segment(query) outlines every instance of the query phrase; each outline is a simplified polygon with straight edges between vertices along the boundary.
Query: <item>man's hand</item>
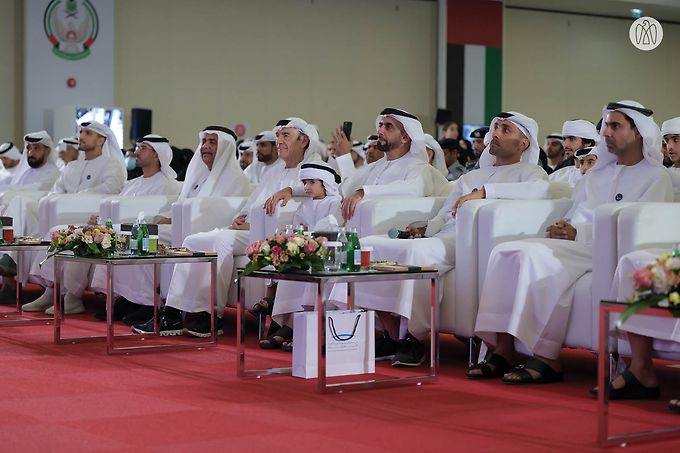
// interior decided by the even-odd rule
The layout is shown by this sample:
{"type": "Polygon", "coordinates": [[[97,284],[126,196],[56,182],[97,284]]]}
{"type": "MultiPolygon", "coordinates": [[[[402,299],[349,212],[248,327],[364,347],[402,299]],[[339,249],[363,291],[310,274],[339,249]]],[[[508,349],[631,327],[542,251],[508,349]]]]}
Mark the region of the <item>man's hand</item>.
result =
{"type": "Polygon", "coordinates": [[[364,195],[363,189],[359,189],[350,196],[344,199],[341,206],[342,216],[346,221],[351,219],[354,214],[355,209],[358,203],[363,199],[364,195]]]}
{"type": "Polygon", "coordinates": [[[287,202],[292,198],[292,190],[289,186],[285,188],[280,190],[266,200],[263,206],[267,215],[273,215],[279,202],[281,202],[281,207],[286,206],[287,202]]]}
{"type": "Polygon", "coordinates": [[[246,215],[241,215],[237,217],[236,217],[233,222],[230,226],[229,228],[235,230],[249,230],[249,222],[246,221],[246,215]]]}
{"type": "Polygon", "coordinates": [[[332,133],[332,137],[336,144],[335,151],[334,153],[336,157],[344,155],[350,153],[352,149],[352,143],[351,138],[346,137],[341,127],[337,127],[332,133]]]}
{"type": "Polygon", "coordinates": [[[576,229],[570,224],[564,220],[560,220],[553,225],[548,226],[546,230],[546,237],[554,239],[560,239],[574,241],[576,237],[577,233],[576,229]]]}
{"type": "Polygon", "coordinates": [[[427,227],[417,227],[412,224],[411,224],[407,226],[405,231],[409,233],[410,235],[409,239],[422,238],[425,234],[427,227]]]}
{"type": "Polygon", "coordinates": [[[474,191],[470,193],[459,198],[454,204],[452,208],[452,216],[455,217],[458,209],[466,202],[472,200],[479,199],[483,199],[487,196],[485,190],[482,186],[482,189],[474,191]]]}
{"type": "Polygon", "coordinates": [[[162,217],[162,218],[157,219],[156,223],[160,225],[161,224],[171,224],[172,222],[171,218],[166,217],[162,217]]]}

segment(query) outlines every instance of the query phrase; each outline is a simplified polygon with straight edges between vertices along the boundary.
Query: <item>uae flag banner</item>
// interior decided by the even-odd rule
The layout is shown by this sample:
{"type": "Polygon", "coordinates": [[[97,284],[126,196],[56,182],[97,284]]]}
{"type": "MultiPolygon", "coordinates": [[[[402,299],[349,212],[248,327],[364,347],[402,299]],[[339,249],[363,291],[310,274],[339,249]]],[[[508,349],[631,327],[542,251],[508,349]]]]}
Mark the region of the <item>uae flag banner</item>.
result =
{"type": "Polygon", "coordinates": [[[503,9],[502,2],[485,0],[447,0],[447,54],[446,109],[451,111],[453,118],[461,119],[465,124],[489,124],[494,115],[501,111],[502,85],[502,41],[503,9]]]}

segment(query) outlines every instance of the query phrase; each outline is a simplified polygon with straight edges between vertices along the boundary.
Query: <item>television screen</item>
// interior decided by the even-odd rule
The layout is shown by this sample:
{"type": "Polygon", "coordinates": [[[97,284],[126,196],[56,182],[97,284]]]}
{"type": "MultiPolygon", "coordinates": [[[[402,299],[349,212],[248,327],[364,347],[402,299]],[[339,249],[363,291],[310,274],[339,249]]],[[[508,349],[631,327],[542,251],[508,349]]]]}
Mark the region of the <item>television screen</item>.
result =
{"type": "Polygon", "coordinates": [[[103,124],[109,127],[115,135],[120,147],[125,147],[123,120],[123,111],[119,109],[103,108],[99,107],[83,108],[80,107],[76,109],[76,123],[78,124],[89,121],[95,121],[103,124]]]}
{"type": "Polygon", "coordinates": [[[462,138],[463,138],[469,141],[471,141],[470,135],[474,130],[487,125],[481,124],[465,124],[463,125],[462,138]]]}

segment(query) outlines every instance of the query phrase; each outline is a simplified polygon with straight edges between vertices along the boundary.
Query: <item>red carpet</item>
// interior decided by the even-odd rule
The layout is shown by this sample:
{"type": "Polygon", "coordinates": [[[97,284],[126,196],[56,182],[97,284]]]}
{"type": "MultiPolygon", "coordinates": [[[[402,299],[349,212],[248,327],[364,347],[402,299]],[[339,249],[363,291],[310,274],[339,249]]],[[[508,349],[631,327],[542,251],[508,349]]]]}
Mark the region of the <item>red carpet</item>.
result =
{"type": "MultiPolygon", "coordinates": [[[[0,451],[237,451],[241,452],[360,451],[406,452],[437,451],[597,451],[595,401],[589,398],[586,390],[595,383],[596,360],[584,351],[564,351],[566,383],[529,387],[507,386],[498,381],[476,382],[464,379],[465,346],[449,336],[442,337],[440,378],[435,383],[377,390],[366,390],[326,395],[316,394],[315,381],[282,376],[240,380],[236,375],[234,316],[229,317],[230,329],[217,348],[116,356],[106,356],[104,343],[54,345],[52,326],[0,327],[0,355],[3,362],[0,392],[0,451]]],[[[676,370],[659,365],[664,392],[662,401],[614,403],[610,407],[615,432],[638,430],[680,424],[680,417],[666,410],[667,399],[680,394],[676,370]]],[[[291,354],[258,350],[253,335],[248,364],[288,366],[291,354]]],[[[85,314],[70,318],[67,334],[75,329],[104,333],[104,324],[85,314]]],[[[630,445],[627,450],[644,451],[680,448],[679,440],[630,445]]],[[[379,369],[394,374],[382,364],[379,369]]],[[[128,331],[122,323],[118,332],[128,331]]]]}

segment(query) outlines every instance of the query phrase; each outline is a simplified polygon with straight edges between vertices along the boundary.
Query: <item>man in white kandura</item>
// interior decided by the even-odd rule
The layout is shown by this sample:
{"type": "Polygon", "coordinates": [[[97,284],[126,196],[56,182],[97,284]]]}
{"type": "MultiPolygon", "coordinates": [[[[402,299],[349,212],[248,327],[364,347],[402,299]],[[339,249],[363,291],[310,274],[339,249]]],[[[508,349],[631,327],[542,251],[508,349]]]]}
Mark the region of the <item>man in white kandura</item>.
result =
{"type": "MultiPolygon", "coordinates": [[[[119,196],[170,195],[177,195],[181,189],[175,174],[169,164],[172,159],[172,151],[166,137],[150,134],[138,140],[136,144],[135,155],[138,167],[142,169],[143,175],[126,182],[119,196]]],[[[99,281],[93,287],[105,288],[105,268],[101,266],[93,266],[86,263],[66,263],[63,267],[63,287],[66,291],[64,302],[64,314],[83,313],[82,295],[92,282],[99,281]]],[[[150,282],[154,281],[151,266],[125,266],[116,270],[114,287],[117,294],[136,302],[136,295],[152,301],[150,282]]],[[[44,299],[44,304],[51,305],[44,311],[49,314],[53,314],[53,260],[48,260],[41,267],[33,265],[32,274],[41,277],[45,284],[45,292],[40,298],[44,299]]],[[[93,214],[90,223],[96,222],[97,214],[93,214]]]]}
{"type": "MultiPolygon", "coordinates": [[[[63,170],[48,195],[71,193],[90,193],[119,194],[123,187],[126,179],[125,165],[122,152],[112,131],[105,125],[95,122],[86,122],[79,125],[79,149],[85,152],[85,159],[72,162],[63,170]]],[[[32,278],[37,277],[36,281],[41,284],[45,282],[41,278],[38,264],[45,256],[44,252],[32,254],[23,261],[27,263],[28,271],[32,278]]],[[[52,303],[43,298],[22,306],[24,311],[45,311],[52,303]]],[[[27,216],[32,215],[37,226],[37,203],[34,210],[29,213],[26,209],[27,216]]]]}
{"type": "MultiPolygon", "coordinates": [[[[564,122],[562,132],[564,151],[573,157],[578,150],[588,147],[594,147],[599,141],[599,135],[594,125],[586,120],[578,119],[564,122]]],[[[559,182],[566,182],[573,187],[581,178],[580,163],[574,156],[574,164],[563,167],[556,170],[549,176],[550,181],[559,182]]]]}
{"type": "MultiPolygon", "coordinates": [[[[269,197],[282,188],[292,189],[292,194],[304,194],[304,189],[298,177],[299,166],[307,160],[320,160],[319,155],[311,150],[319,148],[313,143],[318,141],[317,131],[301,118],[289,118],[278,122],[276,127],[277,149],[283,163],[269,170],[266,177],[257,187],[247,200],[242,211],[233,221],[229,227],[188,236],[182,245],[192,250],[215,250],[218,254],[217,291],[217,329],[218,333],[222,330],[220,326],[230,287],[235,275],[234,262],[234,255],[243,255],[249,242],[249,210],[264,203],[271,213],[276,205],[269,197]]],[[[210,336],[210,276],[208,263],[198,264],[179,264],[175,266],[166,303],[161,313],[160,320],[161,335],[178,335],[183,333],[185,327],[181,315],[181,311],[193,314],[185,320],[187,334],[203,338],[210,336]]],[[[154,331],[153,317],[146,322],[133,326],[133,332],[144,334],[154,331]]]]}
{"type": "Polygon", "coordinates": [[[243,171],[253,184],[257,184],[263,179],[263,175],[268,169],[272,168],[272,165],[279,161],[278,154],[276,147],[276,137],[272,130],[263,131],[256,135],[254,139],[255,155],[256,159],[243,171]]]}
{"type": "MultiPolygon", "coordinates": [[[[534,120],[518,112],[503,112],[493,119],[490,132],[486,136],[487,147],[480,157],[480,168],[465,174],[456,180],[446,201],[436,217],[424,222],[417,222],[406,227],[411,239],[393,239],[383,236],[372,236],[361,238],[362,246],[373,246],[373,259],[420,265],[434,266],[442,276],[455,266],[456,219],[455,212],[460,203],[472,198],[490,198],[527,199],[547,197],[549,185],[545,171],[538,165],[539,149],[537,140],[538,126],[534,120]]],[[[416,366],[425,362],[423,342],[430,330],[429,283],[409,281],[356,285],[356,305],[378,311],[385,330],[376,340],[376,357],[394,356],[394,366],[416,366]],[[408,332],[403,342],[397,343],[400,319],[391,315],[396,314],[408,320],[408,332]]]]}
{"type": "Polygon", "coordinates": [[[595,209],[604,203],[646,201],[671,201],[673,194],[669,176],[662,163],[659,129],[652,117],[653,112],[634,101],[627,100],[608,104],[602,111],[603,123],[601,140],[597,149],[598,159],[596,164],[577,185],[572,197],[574,205],[565,218],[548,227],[546,239],[529,239],[504,243],[495,247],[490,256],[487,273],[482,289],[475,331],[494,352],[487,360],[473,367],[468,373],[468,377],[474,379],[501,377],[503,382],[511,384],[547,383],[561,381],[563,377],[559,360],[559,353],[566,336],[576,281],[592,269],[592,228],[595,209]],[[513,369],[516,338],[534,355],[522,367],[513,369]]]}
{"type": "Polygon", "coordinates": [[[0,169],[0,185],[4,185],[10,183],[15,171],[17,170],[22,155],[20,150],[11,142],[6,142],[1,144],[0,145],[0,161],[2,165],[0,169]]]}
{"type": "MultiPolygon", "coordinates": [[[[619,329],[626,333],[631,349],[631,359],[629,367],[610,384],[609,399],[658,399],[660,395],[659,383],[652,359],[654,350],[675,353],[680,352],[680,321],[674,319],[643,316],[633,316],[623,323],[619,329]]],[[[620,301],[624,301],[631,297],[634,291],[631,276],[634,271],[645,268],[663,254],[668,253],[669,249],[655,248],[631,252],[625,255],[619,260],[610,292],[610,299],[620,301]]],[[[680,116],[666,121],[662,124],[661,132],[671,160],[678,163],[678,167],[672,167],[668,169],[673,181],[676,194],[680,189],[677,184],[680,174],[680,116]]],[[[680,413],[680,399],[676,398],[669,401],[669,406],[672,411],[680,413]]],[[[590,392],[595,396],[598,390],[594,389],[590,392]]],[[[676,228],[671,224],[668,228],[676,228]]]]}

